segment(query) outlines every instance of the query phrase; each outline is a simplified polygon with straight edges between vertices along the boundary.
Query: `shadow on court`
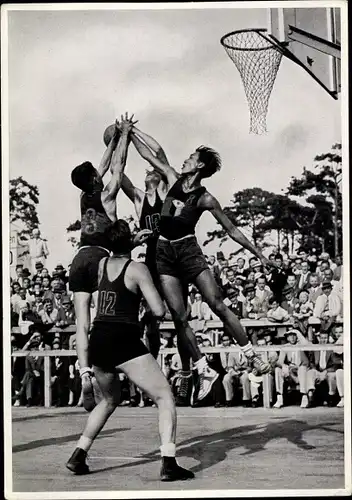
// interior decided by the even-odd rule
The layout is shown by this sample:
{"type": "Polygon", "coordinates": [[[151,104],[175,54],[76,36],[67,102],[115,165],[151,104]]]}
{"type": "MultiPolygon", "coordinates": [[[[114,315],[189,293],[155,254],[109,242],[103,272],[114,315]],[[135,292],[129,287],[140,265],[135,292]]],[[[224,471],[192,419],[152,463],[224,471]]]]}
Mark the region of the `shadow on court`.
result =
{"type": "MultiPolygon", "coordinates": [[[[277,422],[273,423],[256,425],[247,425],[205,435],[198,436],[179,442],[177,457],[190,457],[200,462],[191,469],[196,473],[211,467],[227,459],[227,453],[238,448],[246,448],[241,456],[252,455],[265,450],[266,445],[271,441],[277,439],[285,439],[299,448],[303,450],[313,450],[317,448],[307,443],[303,436],[303,433],[314,430],[325,431],[329,433],[336,433],[343,434],[343,431],[329,427],[336,424],[336,422],[329,422],[323,425],[310,425],[303,421],[292,419],[281,423],[277,422]]],[[[140,461],[92,470],[93,473],[139,466],[160,460],[160,453],[158,449],[144,455],[140,461]]]]}
{"type": "Polygon", "coordinates": [[[12,420],[13,423],[18,422],[22,422],[34,420],[38,420],[50,418],[57,418],[62,416],[73,415],[80,415],[75,411],[63,411],[59,412],[42,414],[31,415],[27,416],[13,417],[12,420]]]}
{"type": "MultiPolygon", "coordinates": [[[[37,440],[22,444],[14,445],[12,449],[13,453],[16,453],[30,450],[47,446],[54,445],[64,444],[69,442],[79,440],[81,433],[64,436],[56,437],[37,440]]],[[[131,428],[116,428],[114,429],[107,429],[100,432],[99,437],[109,436],[118,432],[127,431],[131,428]]]]}

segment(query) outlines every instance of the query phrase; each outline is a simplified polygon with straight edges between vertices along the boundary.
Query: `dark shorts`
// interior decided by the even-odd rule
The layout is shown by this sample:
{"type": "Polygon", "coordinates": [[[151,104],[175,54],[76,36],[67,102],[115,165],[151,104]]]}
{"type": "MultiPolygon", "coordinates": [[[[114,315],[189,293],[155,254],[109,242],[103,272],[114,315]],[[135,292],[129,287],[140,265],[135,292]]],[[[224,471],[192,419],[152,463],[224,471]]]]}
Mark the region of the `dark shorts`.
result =
{"type": "Polygon", "coordinates": [[[101,248],[92,246],[79,250],[72,262],[69,275],[69,289],[73,292],[81,292],[94,293],[98,288],[98,269],[100,260],[105,257],[109,256],[108,251],[101,248]]]}
{"type": "Polygon", "coordinates": [[[102,369],[106,372],[115,372],[115,368],[128,361],[149,353],[147,348],[140,338],[140,329],[139,325],[134,325],[126,323],[95,323],[91,332],[89,340],[89,361],[91,365],[94,365],[102,369]]]}
{"type": "Polygon", "coordinates": [[[167,241],[160,239],[158,241],[156,258],[157,264],[157,268],[159,275],[168,275],[176,277],[183,281],[185,283],[192,283],[198,275],[209,268],[204,255],[200,247],[197,242],[196,237],[190,237],[179,241],[167,241]]]}

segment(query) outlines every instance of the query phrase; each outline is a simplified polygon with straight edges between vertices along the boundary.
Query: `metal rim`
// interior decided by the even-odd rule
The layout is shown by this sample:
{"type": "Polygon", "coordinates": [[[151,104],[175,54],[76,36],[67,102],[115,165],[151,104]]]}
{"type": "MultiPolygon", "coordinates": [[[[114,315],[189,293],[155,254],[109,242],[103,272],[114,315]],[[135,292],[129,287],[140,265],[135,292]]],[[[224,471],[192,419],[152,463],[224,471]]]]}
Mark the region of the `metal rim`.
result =
{"type": "Polygon", "coordinates": [[[220,39],[220,43],[224,46],[225,49],[229,49],[237,51],[246,51],[250,52],[257,51],[262,51],[271,49],[276,48],[274,49],[280,50],[281,47],[275,43],[272,39],[268,38],[266,35],[267,30],[262,28],[260,29],[250,28],[252,29],[245,29],[237,30],[230,32],[226,34],[220,39]],[[270,44],[266,47],[250,48],[239,47],[228,45],[225,40],[230,36],[243,33],[247,33],[250,32],[254,32],[258,34],[270,44]]]}

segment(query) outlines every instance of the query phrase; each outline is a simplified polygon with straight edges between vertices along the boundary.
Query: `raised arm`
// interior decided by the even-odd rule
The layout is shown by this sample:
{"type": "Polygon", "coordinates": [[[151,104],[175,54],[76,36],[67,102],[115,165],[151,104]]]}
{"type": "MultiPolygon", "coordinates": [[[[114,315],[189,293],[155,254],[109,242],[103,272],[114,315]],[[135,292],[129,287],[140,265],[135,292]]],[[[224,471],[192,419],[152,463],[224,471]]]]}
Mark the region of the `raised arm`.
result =
{"type": "Polygon", "coordinates": [[[109,144],[104,153],[98,168],[98,171],[102,178],[105,175],[109,168],[111,161],[113,153],[117,145],[120,133],[118,128],[115,123],[115,128],[113,136],[111,139],[109,144]]]}
{"type": "Polygon", "coordinates": [[[113,222],[117,220],[116,205],[116,196],[121,186],[123,173],[126,162],[130,134],[133,124],[132,119],[127,118],[126,114],[126,118],[121,120],[121,135],[117,146],[113,153],[110,167],[112,172],[111,178],[109,182],[105,187],[101,197],[104,208],[108,216],[113,222]]]}
{"type": "Polygon", "coordinates": [[[264,266],[272,265],[262,254],[245,236],[230,220],[223,211],[218,201],[210,193],[206,192],[202,197],[200,201],[200,206],[206,210],[210,211],[219,224],[220,224],[230,237],[233,240],[238,243],[244,248],[248,250],[260,260],[264,266]]]}
{"type": "Polygon", "coordinates": [[[132,130],[132,132],[146,144],[155,154],[158,159],[164,163],[169,164],[167,157],[165,152],[159,143],[151,136],[140,130],[136,127],[134,126],[132,130]]]}
{"type": "Polygon", "coordinates": [[[138,152],[141,156],[144,159],[157,171],[162,175],[166,177],[169,187],[171,187],[178,179],[179,175],[174,168],[170,166],[166,161],[166,163],[157,158],[153,153],[136,135],[132,133],[131,135],[131,139],[138,152]]]}

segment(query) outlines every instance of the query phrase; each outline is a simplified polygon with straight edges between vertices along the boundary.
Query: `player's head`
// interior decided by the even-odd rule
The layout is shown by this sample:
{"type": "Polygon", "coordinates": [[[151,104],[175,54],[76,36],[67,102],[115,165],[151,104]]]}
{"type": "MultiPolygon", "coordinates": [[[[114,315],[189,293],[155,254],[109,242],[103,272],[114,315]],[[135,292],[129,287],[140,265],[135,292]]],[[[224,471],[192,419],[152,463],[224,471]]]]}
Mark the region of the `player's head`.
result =
{"type": "Polygon", "coordinates": [[[130,253],[132,249],[132,237],[130,228],[128,223],[124,220],[118,219],[113,225],[108,228],[107,232],[107,236],[109,240],[111,249],[114,255],[118,254],[125,255],[130,253]]]}
{"type": "Polygon", "coordinates": [[[71,174],[71,179],[73,184],[78,188],[83,191],[87,193],[92,193],[93,191],[103,187],[102,179],[100,175],[90,162],[87,161],[81,164],[74,168],[71,174]]]}
{"type": "Polygon", "coordinates": [[[202,179],[210,177],[215,173],[220,170],[221,166],[221,160],[219,154],[214,150],[208,147],[204,146],[200,146],[191,154],[189,158],[184,161],[182,169],[182,174],[191,174],[196,173],[198,170],[202,179]]]}
{"type": "Polygon", "coordinates": [[[152,186],[157,187],[161,181],[161,176],[157,171],[153,170],[149,171],[150,170],[146,170],[145,184],[146,188],[148,188],[152,186]]]}

